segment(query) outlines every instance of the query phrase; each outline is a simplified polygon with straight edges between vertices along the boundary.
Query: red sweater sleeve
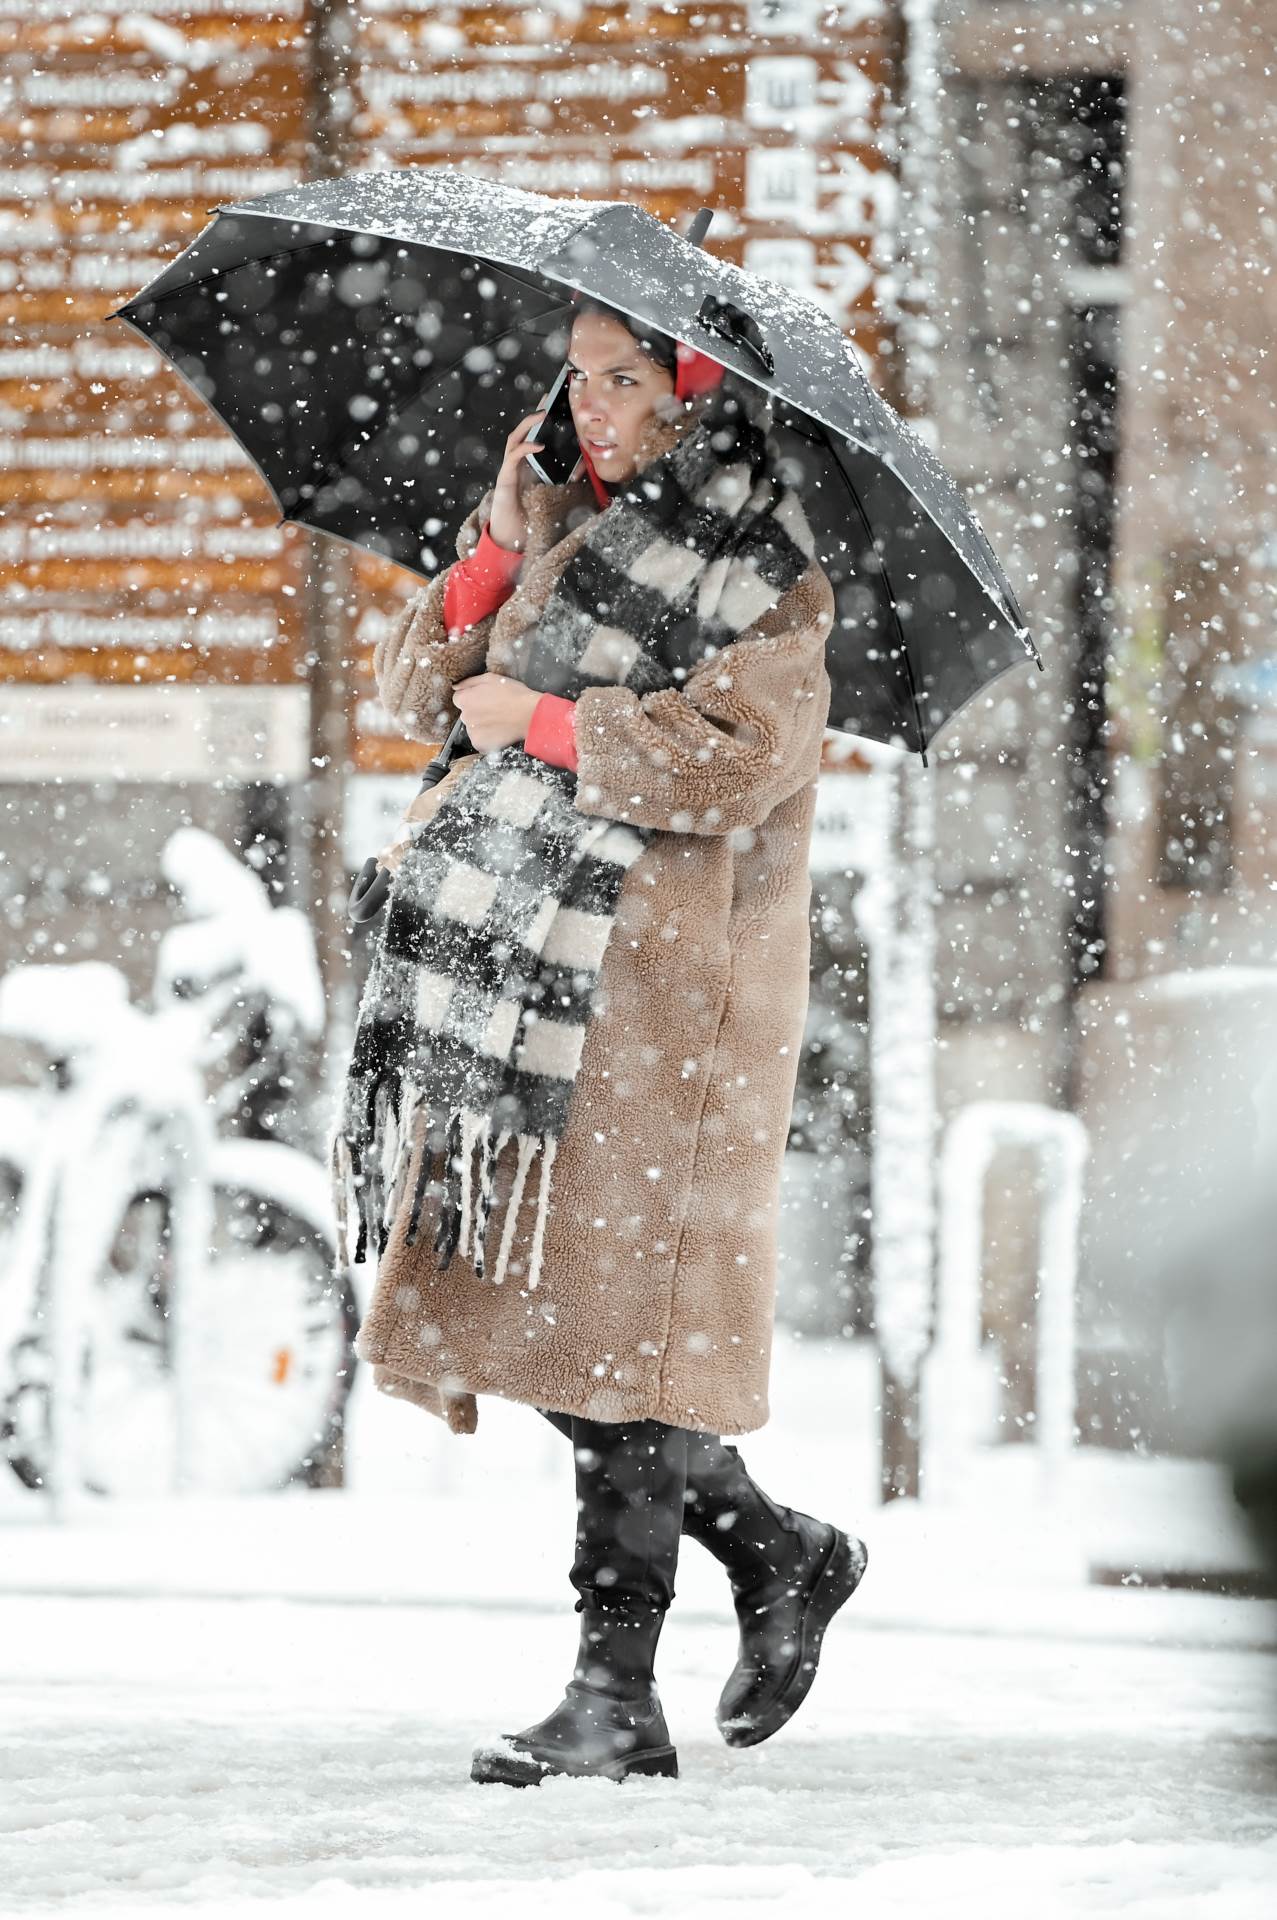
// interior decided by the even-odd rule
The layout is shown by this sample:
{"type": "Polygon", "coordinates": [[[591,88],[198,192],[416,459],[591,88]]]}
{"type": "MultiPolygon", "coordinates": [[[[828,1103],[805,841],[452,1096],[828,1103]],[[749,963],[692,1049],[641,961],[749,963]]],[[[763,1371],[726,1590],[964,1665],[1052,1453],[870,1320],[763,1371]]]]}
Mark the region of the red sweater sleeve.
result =
{"type": "Polygon", "coordinates": [[[496,610],[507,599],[515,584],[525,556],[521,551],[505,549],[496,543],[485,525],[474,551],[467,560],[455,564],[449,572],[443,610],[445,627],[450,631],[472,625],[496,610]]]}
{"type": "MultiPolygon", "coordinates": [[[[523,552],[499,547],[485,525],[473,554],[452,567],[444,594],[444,622],[449,631],[477,623],[504,603],[514,586],[524,558],[523,552]]],[[[575,771],[577,766],[575,742],[575,701],[546,693],[537,703],[524,742],[525,750],[548,763],[575,771]]]]}
{"type": "Polygon", "coordinates": [[[576,702],[570,698],[544,693],[536,704],[524,740],[524,748],[530,754],[550,764],[576,771],[578,766],[575,739],[576,702]]]}

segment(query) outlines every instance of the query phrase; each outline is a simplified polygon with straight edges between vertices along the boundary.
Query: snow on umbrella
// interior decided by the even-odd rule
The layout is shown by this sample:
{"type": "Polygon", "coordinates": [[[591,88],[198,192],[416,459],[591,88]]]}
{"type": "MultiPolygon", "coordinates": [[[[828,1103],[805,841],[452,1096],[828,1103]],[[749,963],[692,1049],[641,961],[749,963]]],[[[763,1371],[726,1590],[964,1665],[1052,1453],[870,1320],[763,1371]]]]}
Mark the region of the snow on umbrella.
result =
{"type": "Polygon", "coordinates": [[[940,463],[868,381],[852,344],[814,301],[709,254],[630,202],[554,199],[439,166],[327,178],[224,208],[182,254],[116,314],[160,349],[238,439],[272,489],[284,519],[322,530],[429,577],[449,562],[455,531],[490,485],[494,450],[550,386],[566,354],[574,291],[584,290],[712,356],[775,396],[774,420],[786,478],[800,490],[837,606],[827,654],[832,690],[829,727],[922,751],[949,717],[1009,668],[1038,655],[1016,597],[974,513],[940,463]]]}

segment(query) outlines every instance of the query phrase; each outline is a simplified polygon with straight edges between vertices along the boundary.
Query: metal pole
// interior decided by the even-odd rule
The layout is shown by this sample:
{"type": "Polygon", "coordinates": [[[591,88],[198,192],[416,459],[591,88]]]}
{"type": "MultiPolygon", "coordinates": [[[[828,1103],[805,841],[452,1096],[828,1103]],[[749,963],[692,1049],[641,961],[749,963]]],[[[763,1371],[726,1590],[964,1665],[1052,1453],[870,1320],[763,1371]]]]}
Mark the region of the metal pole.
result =
{"type": "Polygon", "coordinates": [[[932,1335],[935,1246],[935,1046],[932,774],[911,756],[885,776],[892,781],[892,814],[884,878],[885,906],[880,932],[871,947],[870,1009],[873,1124],[872,1172],[874,1312],[881,1367],[881,1493],[884,1501],[920,1493],[920,1372],[932,1335]]]}
{"type": "MultiPolygon", "coordinates": [[[[306,676],[310,694],[308,769],[303,795],[307,912],[312,916],[327,1018],[318,1094],[329,1108],[353,1029],[351,963],[346,907],[350,884],[343,849],[348,741],[350,624],[353,566],[347,547],[318,533],[308,534],[303,604],[306,676]]],[[[308,178],[324,178],[339,172],[348,160],[353,102],[352,65],[358,27],[351,0],[308,0],[306,25],[309,54],[308,95],[308,178]]]]}
{"type": "MultiPolygon", "coordinates": [[[[933,773],[911,757],[886,776],[892,781],[892,825],[887,863],[888,909],[871,962],[871,1040],[874,1146],[872,1175],[875,1314],[881,1365],[881,1492],[883,1500],[918,1496],[921,1480],[920,1373],[932,1331],[935,1255],[936,1052],[933,773]]],[[[902,0],[900,19],[904,32],[898,92],[900,220],[895,256],[904,290],[893,313],[900,366],[893,382],[901,412],[924,432],[935,384],[934,317],[940,306],[935,281],[936,182],[939,164],[938,60],[934,0],[902,0]]]]}
{"type": "MultiPolygon", "coordinates": [[[[353,564],[347,547],[318,533],[307,535],[303,608],[306,674],[309,691],[309,763],[303,791],[306,909],[312,920],[325,1009],[325,1024],[315,1094],[321,1110],[320,1132],[333,1112],[354,1029],[354,987],[346,909],[350,883],[343,845],[346,796],[353,564]]],[[[352,0],[307,0],[308,76],[308,177],[321,179],[338,173],[348,161],[353,107],[352,69],[358,26],[352,0]]],[[[324,1467],[324,1485],[344,1485],[343,1445],[339,1439],[324,1467]]]]}

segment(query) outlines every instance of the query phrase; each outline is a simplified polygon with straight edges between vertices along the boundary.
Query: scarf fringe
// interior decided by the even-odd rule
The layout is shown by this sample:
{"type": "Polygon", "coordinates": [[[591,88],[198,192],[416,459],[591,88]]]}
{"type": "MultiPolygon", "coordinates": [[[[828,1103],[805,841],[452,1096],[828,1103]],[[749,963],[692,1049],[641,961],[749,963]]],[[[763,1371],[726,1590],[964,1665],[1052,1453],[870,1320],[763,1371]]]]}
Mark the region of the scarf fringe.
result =
{"type": "Polygon", "coordinates": [[[482,1150],[482,1142],[490,1124],[489,1116],[463,1110],[461,1118],[461,1203],[462,1225],[459,1244],[461,1253],[472,1252],[469,1242],[474,1224],[473,1209],[473,1164],[476,1145],[482,1150]]]}
{"type": "Polygon", "coordinates": [[[542,1154],[541,1177],[528,1280],[528,1291],[534,1290],[539,1285],[545,1226],[547,1217],[551,1174],[558,1145],[557,1136],[543,1136],[541,1142],[542,1154]]]}
{"type": "Polygon", "coordinates": [[[504,1282],[527,1171],[539,1142],[539,1136],[519,1135],[518,1140],[516,1169],[512,1189],[507,1204],[496,1268],[493,1275],[493,1285],[500,1285],[504,1282]]]}
{"type": "Polygon", "coordinates": [[[486,1231],[493,1204],[495,1167],[505,1143],[511,1138],[511,1130],[504,1127],[493,1142],[490,1123],[483,1140],[477,1213],[475,1228],[475,1245],[474,1264],[480,1279],[485,1275],[485,1241],[486,1231]]]}
{"type": "Polygon", "coordinates": [[[363,1099],[364,1126],[358,1138],[339,1128],[330,1143],[329,1170],[337,1221],[338,1264],[361,1264],[374,1247],[376,1261],[384,1254],[394,1224],[406,1202],[413,1159],[419,1155],[405,1238],[408,1245],[417,1245],[426,1195],[433,1187],[441,1196],[434,1248],[442,1271],[458,1251],[468,1255],[478,1278],[487,1278],[485,1242],[494,1204],[496,1171],[503,1149],[513,1137],[517,1143],[517,1161],[491,1284],[504,1284],[527,1178],[538,1151],[541,1155],[540,1180],[526,1288],[532,1292],[540,1283],[553,1168],[559,1141],[553,1134],[523,1134],[504,1127],[494,1136],[490,1115],[459,1107],[448,1114],[443,1147],[432,1151],[429,1105],[417,1087],[405,1087],[401,1076],[391,1075],[368,1089],[363,1099]],[[358,1226],[353,1249],[350,1244],[352,1223],[358,1226]]]}
{"type": "Polygon", "coordinates": [[[458,1248],[462,1223],[458,1174],[460,1170],[459,1155],[462,1111],[455,1108],[449,1116],[441,1173],[444,1192],[434,1247],[439,1256],[438,1267],[444,1269],[458,1248]]]}

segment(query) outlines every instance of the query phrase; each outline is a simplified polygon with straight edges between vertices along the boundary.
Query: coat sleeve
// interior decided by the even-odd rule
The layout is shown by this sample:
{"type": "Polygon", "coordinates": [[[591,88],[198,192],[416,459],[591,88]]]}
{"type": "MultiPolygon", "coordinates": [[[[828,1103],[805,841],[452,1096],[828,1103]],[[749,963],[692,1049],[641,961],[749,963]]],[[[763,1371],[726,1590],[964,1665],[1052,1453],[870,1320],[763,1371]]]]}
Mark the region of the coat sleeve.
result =
{"type": "MultiPolygon", "coordinates": [[[[440,743],[461,716],[451,697],[456,682],[482,671],[497,608],[473,624],[449,629],[443,608],[455,562],[404,603],[374,648],[373,667],[379,695],[385,710],[408,737],[423,742],[440,743]]],[[[459,527],[456,544],[460,564],[470,559],[490,518],[495,489],[490,489],[459,527]]]]}
{"type": "Polygon", "coordinates": [[[832,689],[825,663],[825,642],[834,622],[835,602],[828,576],[814,561],[782,598],[735,641],[698,663],[682,685],[639,694],[625,687],[588,687],[577,698],[575,725],[578,780],[575,803],[579,811],[657,830],[716,835],[757,827],[776,805],[816,777],[832,689]]]}

